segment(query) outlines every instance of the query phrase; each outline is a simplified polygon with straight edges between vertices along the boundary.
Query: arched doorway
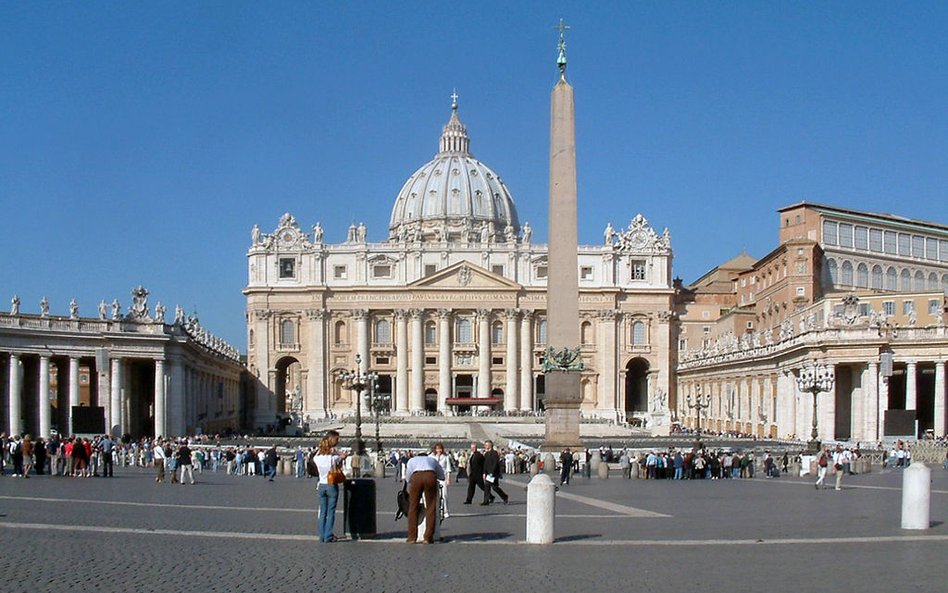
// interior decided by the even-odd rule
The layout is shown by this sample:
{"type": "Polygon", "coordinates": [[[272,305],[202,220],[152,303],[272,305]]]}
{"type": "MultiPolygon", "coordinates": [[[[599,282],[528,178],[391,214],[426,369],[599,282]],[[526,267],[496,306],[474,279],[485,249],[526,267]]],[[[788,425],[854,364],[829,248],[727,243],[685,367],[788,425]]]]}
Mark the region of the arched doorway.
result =
{"type": "Polygon", "coordinates": [[[437,412],[438,397],[437,390],[430,388],[425,390],[424,397],[424,408],[426,412],[437,412]]]}
{"type": "Polygon", "coordinates": [[[642,358],[634,358],[626,365],[625,388],[625,413],[629,417],[636,413],[644,413],[648,411],[648,379],[649,365],[648,361],[642,358]]]}
{"type": "Polygon", "coordinates": [[[292,357],[283,357],[276,363],[276,382],[274,387],[275,405],[274,411],[281,427],[285,426],[289,423],[291,414],[295,412],[299,414],[302,410],[302,387],[301,366],[298,360],[292,357]]]}

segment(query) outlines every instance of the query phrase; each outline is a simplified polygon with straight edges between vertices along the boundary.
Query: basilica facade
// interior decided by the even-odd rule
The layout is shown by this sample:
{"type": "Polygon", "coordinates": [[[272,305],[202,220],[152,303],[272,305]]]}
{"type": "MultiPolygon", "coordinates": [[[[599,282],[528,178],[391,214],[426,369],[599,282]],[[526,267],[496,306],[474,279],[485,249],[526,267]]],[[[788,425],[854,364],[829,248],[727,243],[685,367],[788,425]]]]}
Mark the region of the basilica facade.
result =
{"type": "MultiPolygon", "coordinates": [[[[247,310],[248,370],[256,380],[254,421],[259,428],[287,421],[291,416],[300,423],[352,412],[356,405],[354,393],[346,388],[340,372],[357,369],[378,374],[373,390],[391,414],[528,413],[544,409],[543,364],[547,346],[546,289],[548,270],[548,245],[535,242],[528,222],[521,223],[512,193],[497,173],[471,155],[467,131],[454,104],[434,158],[416,170],[396,193],[389,226],[384,237],[370,238],[365,224],[351,225],[343,243],[327,243],[320,222],[304,228],[292,214],[284,214],[271,233],[253,229],[248,256],[247,310]]],[[[623,421],[646,417],[650,400],[666,402],[674,398],[675,331],[671,241],[668,231],[658,232],[638,213],[624,229],[606,225],[602,243],[578,247],[581,351],[585,369],[581,380],[582,414],[623,421]]]]}

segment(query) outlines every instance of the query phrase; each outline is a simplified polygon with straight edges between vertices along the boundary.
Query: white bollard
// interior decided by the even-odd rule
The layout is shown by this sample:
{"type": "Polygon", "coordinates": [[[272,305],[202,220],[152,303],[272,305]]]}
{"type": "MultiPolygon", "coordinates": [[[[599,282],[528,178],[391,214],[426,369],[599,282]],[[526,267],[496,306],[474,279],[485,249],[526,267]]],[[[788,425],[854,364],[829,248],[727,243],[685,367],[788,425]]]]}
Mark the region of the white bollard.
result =
{"type": "Polygon", "coordinates": [[[600,477],[600,472],[599,468],[602,463],[600,459],[598,451],[593,451],[590,461],[590,477],[600,477]]]}
{"type": "Polygon", "coordinates": [[[902,511],[901,520],[901,528],[917,530],[930,528],[931,470],[921,462],[914,462],[903,471],[902,511]]]}
{"type": "Polygon", "coordinates": [[[533,477],[530,481],[527,488],[527,507],[526,542],[532,544],[549,544],[553,542],[554,538],[555,506],[555,496],[556,486],[548,475],[542,473],[533,477]]]}
{"type": "Polygon", "coordinates": [[[374,466],[374,477],[377,479],[385,479],[385,462],[380,460],[376,460],[374,466]]]}
{"type": "Polygon", "coordinates": [[[598,467],[598,477],[601,479],[608,479],[609,475],[609,467],[607,462],[601,462],[598,467]]]}
{"type": "Polygon", "coordinates": [[[544,454],[544,473],[553,476],[557,475],[556,460],[553,454],[548,452],[549,453],[544,454]]]}

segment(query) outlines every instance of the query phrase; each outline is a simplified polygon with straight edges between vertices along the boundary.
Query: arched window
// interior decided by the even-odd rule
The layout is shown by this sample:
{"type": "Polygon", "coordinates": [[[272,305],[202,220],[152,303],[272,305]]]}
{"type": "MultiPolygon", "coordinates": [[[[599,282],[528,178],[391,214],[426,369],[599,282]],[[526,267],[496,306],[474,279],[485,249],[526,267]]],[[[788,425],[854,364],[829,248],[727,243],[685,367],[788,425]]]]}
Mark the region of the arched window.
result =
{"type": "Polygon", "coordinates": [[[876,265],[872,267],[871,278],[871,288],[876,289],[883,289],[883,271],[880,265],[876,265]]]}
{"type": "Polygon", "coordinates": [[[433,345],[437,344],[437,334],[436,325],[434,321],[429,321],[425,324],[424,333],[424,341],[426,345],[433,345]]]}
{"type": "Polygon", "coordinates": [[[491,343],[495,345],[501,344],[504,342],[503,337],[503,325],[501,321],[497,321],[492,324],[491,329],[491,343]]]}
{"type": "Polygon", "coordinates": [[[867,288],[869,284],[869,277],[868,267],[865,263],[860,263],[857,268],[856,279],[856,286],[859,288],[867,288]]]}
{"type": "Polygon", "coordinates": [[[632,325],[632,346],[642,346],[646,345],[646,334],[644,321],[635,321],[632,325]]]}
{"type": "Polygon", "coordinates": [[[938,290],[938,278],[936,273],[933,272],[929,274],[928,281],[928,290],[938,290]]]}
{"type": "Polygon", "coordinates": [[[538,321],[537,330],[537,343],[543,345],[547,344],[547,337],[548,327],[547,320],[543,319],[538,321]]]}
{"type": "Polygon", "coordinates": [[[593,331],[592,324],[588,321],[584,321],[581,325],[581,344],[586,345],[590,345],[593,341],[593,337],[592,333],[593,331]]]}
{"type": "Polygon", "coordinates": [[[896,269],[893,267],[889,267],[886,271],[886,277],[885,286],[886,290],[894,291],[897,290],[898,282],[898,277],[896,269]]]}
{"type": "MultiPolygon", "coordinates": [[[[250,345],[254,345],[254,330],[250,328],[249,333],[249,337],[248,341],[250,345]]],[[[937,283],[937,277],[936,279],[936,285],[937,283]]]]}
{"type": "Polygon", "coordinates": [[[914,279],[914,291],[924,291],[926,284],[925,280],[925,276],[923,272],[919,270],[915,272],[914,279]]]}
{"type": "Polygon", "coordinates": [[[838,265],[835,259],[828,259],[827,263],[828,283],[830,287],[838,286],[839,281],[839,274],[838,265]]]}
{"type": "Polygon", "coordinates": [[[344,321],[337,321],[334,326],[333,336],[333,340],[335,344],[340,345],[346,343],[346,325],[344,321]]]}
{"type": "Polygon", "coordinates": [[[908,269],[903,269],[900,275],[900,290],[905,291],[911,291],[911,274],[908,269]]]}
{"type": "Polygon", "coordinates": [[[473,336],[471,319],[465,318],[461,318],[457,320],[456,331],[456,338],[458,343],[467,344],[473,343],[473,336]]]}
{"type": "Polygon", "coordinates": [[[844,261],[842,265],[841,281],[841,285],[846,286],[853,286],[853,268],[852,263],[848,261],[844,261]]]}
{"type": "Polygon", "coordinates": [[[296,330],[294,321],[289,319],[285,319],[281,321],[280,330],[280,343],[283,345],[294,345],[296,342],[296,330]]]}
{"type": "Polygon", "coordinates": [[[376,321],[375,330],[376,342],[380,344],[387,344],[391,343],[392,336],[391,335],[391,322],[387,319],[380,319],[376,321]]]}

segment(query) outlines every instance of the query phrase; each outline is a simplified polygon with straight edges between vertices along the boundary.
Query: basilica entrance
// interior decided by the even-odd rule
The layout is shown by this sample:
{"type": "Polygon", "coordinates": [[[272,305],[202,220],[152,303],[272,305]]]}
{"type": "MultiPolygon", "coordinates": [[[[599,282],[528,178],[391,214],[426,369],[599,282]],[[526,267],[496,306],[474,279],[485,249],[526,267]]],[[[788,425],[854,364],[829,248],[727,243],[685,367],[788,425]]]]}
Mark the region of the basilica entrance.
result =
{"type": "Polygon", "coordinates": [[[642,358],[634,358],[626,365],[625,382],[625,408],[626,416],[630,418],[636,413],[644,413],[648,411],[648,382],[649,362],[642,358]]]}
{"type": "Polygon", "coordinates": [[[300,411],[302,406],[301,387],[302,383],[301,376],[301,365],[294,357],[283,357],[276,363],[276,373],[274,389],[276,415],[281,421],[288,420],[291,413],[300,411]]]}

